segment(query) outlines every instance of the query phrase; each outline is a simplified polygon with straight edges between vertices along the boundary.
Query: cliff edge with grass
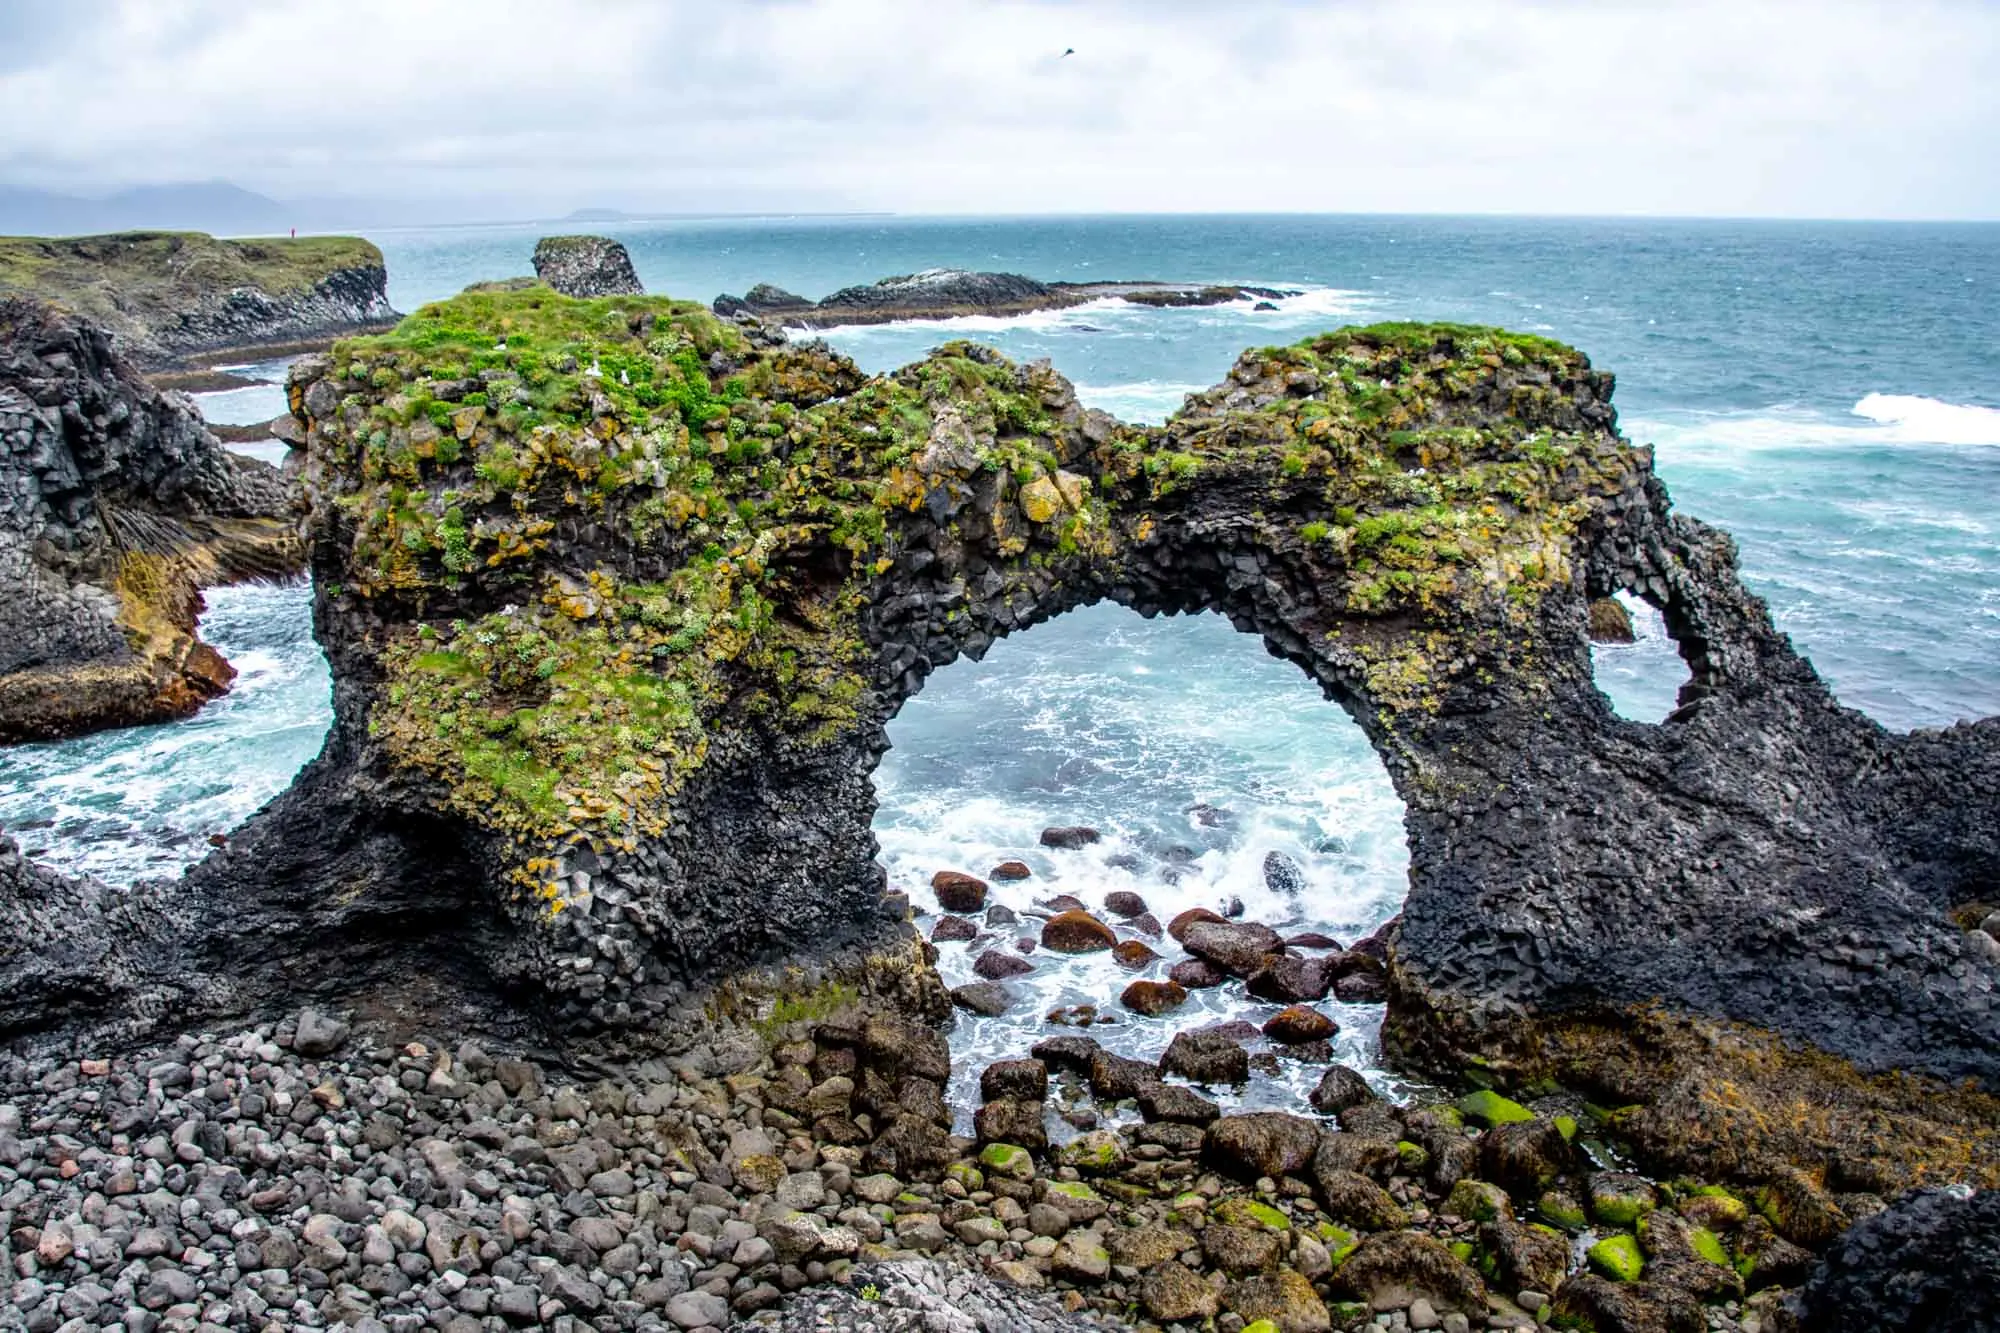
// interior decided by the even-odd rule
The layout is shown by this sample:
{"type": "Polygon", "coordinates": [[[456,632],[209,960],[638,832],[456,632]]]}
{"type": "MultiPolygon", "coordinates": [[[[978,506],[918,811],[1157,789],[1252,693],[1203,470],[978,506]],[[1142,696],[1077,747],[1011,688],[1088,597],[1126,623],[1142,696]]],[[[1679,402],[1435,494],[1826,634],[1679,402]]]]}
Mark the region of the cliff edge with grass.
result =
{"type": "Polygon", "coordinates": [[[295,351],[350,334],[385,328],[398,317],[387,301],[385,262],[374,244],[352,236],[224,240],[193,232],[131,232],[76,238],[0,238],[0,294],[53,300],[107,331],[119,353],[143,370],[157,371],[224,354],[295,351]]]}

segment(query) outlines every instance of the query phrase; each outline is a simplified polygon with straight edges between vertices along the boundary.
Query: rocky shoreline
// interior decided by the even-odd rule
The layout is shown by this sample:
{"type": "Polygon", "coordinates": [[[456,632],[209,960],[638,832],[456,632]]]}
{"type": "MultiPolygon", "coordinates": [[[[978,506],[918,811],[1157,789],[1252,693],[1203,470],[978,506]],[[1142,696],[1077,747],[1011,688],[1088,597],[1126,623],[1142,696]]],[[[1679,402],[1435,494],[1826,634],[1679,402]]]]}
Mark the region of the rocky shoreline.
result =
{"type": "Polygon", "coordinates": [[[791,327],[813,329],[919,320],[941,320],[977,315],[1006,317],[1072,307],[1107,298],[1160,307],[1210,306],[1248,300],[1266,304],[1296,293],[1288,290],[1230,284],[1199,284],[1152,281],[1066,282],[1045,283],[1017,274],[935,269],[912,275],[885,278],[873,284],[845,288],[815,302],[763,283],[741,297],[722,295],[711,306],[722,316],[746,315],[791,327]]]}
{"type": "MultiPolygon", "coordinates": [[[[721,1022],[675,1053],[583,1073],[419,1023],[362,1023],[322,1010],[114,1054],[0,1059],[0,1254],[12,1286],[0,1302],[0,1329],[346,1328],[459,1333],[513,1329],[1161,1329],[1170,1333],[1595,1328],[1601,1333],[1752,1333],[1805,1328],[1856,1328],[1867,1301],[1817,1262],[1826,1201],[1805,1184],[1746,1197],[1695,1181],[1654,1182],[1618,1167],[1605,1115],[1560,1092],[1525,1106],[1486,1091],[1427,1108],[1384,1104],[1352,1073],[1332,1065],[1306,1114],[1220,1115],[1198,1088],[1065,1035],[985,1070],[986,1106],[979,1140],[950,1137],[940,1093],[949,1054],[938,1031],[866,1003],[789,1021],[782,1002],[751,1023],[721,1022]],[[1049,1091],[1092,1127],[1057,1143],[1040,1136],[1049,1091]]],[[[1880,1219],[1931,1239],[1920,1268],[1945,1281],[1965,1227],[1948,1201],[1880,1219]]]]}

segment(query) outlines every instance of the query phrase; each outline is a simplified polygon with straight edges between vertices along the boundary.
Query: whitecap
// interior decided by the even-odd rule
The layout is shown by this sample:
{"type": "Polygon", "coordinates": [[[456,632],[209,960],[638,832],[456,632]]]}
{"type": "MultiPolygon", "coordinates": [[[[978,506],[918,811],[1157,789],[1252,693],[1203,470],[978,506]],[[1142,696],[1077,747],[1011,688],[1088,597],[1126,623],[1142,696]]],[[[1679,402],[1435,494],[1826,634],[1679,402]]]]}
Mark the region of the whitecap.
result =
{"type": "Polygon", "coordinates": [[[1899,442],[1963,445],[2000,445],[2000,408],[1952,403],[1925,396],[1873,392],[1860,399],[1852,409],[1853,414],[1887,427],[1899,442]]]}

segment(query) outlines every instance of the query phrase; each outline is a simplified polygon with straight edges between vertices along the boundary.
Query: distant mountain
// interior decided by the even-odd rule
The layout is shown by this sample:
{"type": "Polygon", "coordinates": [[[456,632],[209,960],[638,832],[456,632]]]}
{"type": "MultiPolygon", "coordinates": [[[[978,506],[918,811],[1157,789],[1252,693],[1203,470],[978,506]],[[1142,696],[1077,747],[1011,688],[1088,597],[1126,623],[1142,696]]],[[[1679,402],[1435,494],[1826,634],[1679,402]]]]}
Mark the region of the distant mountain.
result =
{"type": "Polygon", "coordinates": [[[590,207],[576,209],[564,216],[560,221],[571,222],[610,222],[631,220],[636,216],[617,209],[609,208],[590,207]]]}
{"type": "Polygon", "coordinates": [[[197,230],[223,235],[280,235],[298,223],[290,207],[225,181],[133,187],[102,198],[84,198],[25,187],[0,185],[0,235],[77,235],[132,230],[197,230]]]}

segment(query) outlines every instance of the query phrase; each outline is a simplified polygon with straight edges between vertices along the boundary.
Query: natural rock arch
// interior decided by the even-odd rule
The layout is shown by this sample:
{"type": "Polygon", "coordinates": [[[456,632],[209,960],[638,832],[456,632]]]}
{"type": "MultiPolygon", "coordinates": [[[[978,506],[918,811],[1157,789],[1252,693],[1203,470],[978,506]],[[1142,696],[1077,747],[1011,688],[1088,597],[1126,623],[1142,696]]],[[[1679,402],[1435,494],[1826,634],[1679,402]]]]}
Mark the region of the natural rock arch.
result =
{"type": "MultiPolygon", "coordinates": [[[[1133,428],[1081,407],[1061,376],[964,343],[872,380],[818,344],[794,345],[661,297],[576,301],[535,289],[470,293],[296,370],[291,398],[308,436],[317,629],[334,668],[336,721],[325,751],[296,786],[180,886],[116,909],[138,922],[93,954],[95,1003],[126,1012],[242,1006],[272,993],[352,987],[424,967],[459,975],[564,1029],[646,1026],[730,967],[894,935],[869,826],[884,725],[931,669],[1078,605],[1106,598],[1145,612],[1217,609],[1310,674],[1366,731],[1406,804],[1412,888],[1394,951],[1391,1036],[1411,1059],[1445,1062],[1472,1050],[1524,1078],[1590,1063],[1630,1083],[1633,1042],[1696,1041],[1639,1022],[1647,1012],[1745,1024],[1853,1063],[1993,1083],[2000,1063],[1993,966],[1946,917],[1989,889],[2000,866],[2000,722],[1899,737],[1840,707],[1739,581],[1728,536],[1674,512],[1646,454],[1617,437],[1609,376],[1549,340],[1448,326],[1378,326],[1251,353],[1161,429],[1133,428]],[[1674,720],[1660,727],[1620,721],[1592,684],[1586,606],[1621,588],[1659,605],[1693,672],[1674,720]]],[[[61,964],[37,959],[28,971],[57,986],[61,964]]]]}

